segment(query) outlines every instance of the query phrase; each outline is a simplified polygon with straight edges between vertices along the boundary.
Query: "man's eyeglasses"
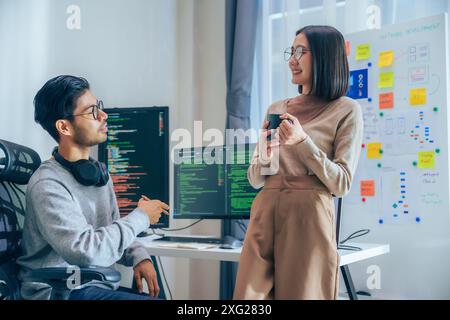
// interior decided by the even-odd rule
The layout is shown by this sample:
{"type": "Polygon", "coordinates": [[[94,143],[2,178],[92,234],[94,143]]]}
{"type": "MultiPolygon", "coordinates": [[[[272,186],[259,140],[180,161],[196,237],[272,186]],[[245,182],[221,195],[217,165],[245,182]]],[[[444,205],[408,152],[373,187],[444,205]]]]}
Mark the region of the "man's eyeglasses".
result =
{"type": "Polygon", "coordinates": [[[290,47],[285,50],[284,55],[285,60],[288,61],[290,60],[293,55],[298,62],[302,56],[302,55],[310,50],[300,46],[296,48],[294,48],[290,47]]]}
{"type": "Polygon", "coordinates": [[[102,100],[99,100],[96,105],[91,106],[91,111],[86,113],[78,114],[73,114],[72,116],[92,115],[93,119],[96,120],[98,119],[99,110],[103,110],[103,104],[102,100]]]}

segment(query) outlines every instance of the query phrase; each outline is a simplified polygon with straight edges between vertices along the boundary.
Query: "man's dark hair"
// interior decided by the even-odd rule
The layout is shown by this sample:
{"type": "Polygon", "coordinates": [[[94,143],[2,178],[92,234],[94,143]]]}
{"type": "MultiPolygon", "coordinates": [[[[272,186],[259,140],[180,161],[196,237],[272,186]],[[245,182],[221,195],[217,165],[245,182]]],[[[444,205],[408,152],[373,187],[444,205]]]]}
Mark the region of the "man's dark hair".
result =
{"type": "Polygon", "coordinates": [[[34,98],[35,114],[35,121],[41,125],[58,143],[59,141],[59,135],[55,124],[57,120],[64,119],[73,120],[73,113],[76,107],[76,102],[78,98],[91,88],[87,80],[83,78],[67,75],[61,75],[47,81],[43,87],[39,90],[34,98]]]}
{"type": "MultiPolygon", "coordinates": [[[[330,101],[346,95],[348,89],[349,75],[349,69],[345,46],[345,41],[343,36],[336,28],[329,26],[318,26],[313,25],[304,27],[296,32],[296,36],[303,32],[308,41],[310,51],[313,60],[312,71],[313,75],[311,90],[310,94],[330,101]]],[[[302,93],[302,86],[299,86],[299,93],[302,93]]]]}

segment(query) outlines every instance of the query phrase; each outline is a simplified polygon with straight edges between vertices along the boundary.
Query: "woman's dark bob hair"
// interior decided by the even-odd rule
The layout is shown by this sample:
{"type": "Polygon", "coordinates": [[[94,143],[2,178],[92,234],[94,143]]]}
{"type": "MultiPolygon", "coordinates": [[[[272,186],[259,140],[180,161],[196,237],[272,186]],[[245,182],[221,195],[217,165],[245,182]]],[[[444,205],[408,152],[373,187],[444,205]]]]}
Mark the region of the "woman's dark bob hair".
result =
{"type": "MultiPolygon", "coordinates": [[[[330,26],[322,26],[310,25],[302,28],[296,32],[296,36],[301,33],[304,34],[308,41],[313,63],[312,68],[312,81],[311,92],[304,94],[310,94],[329,101],[346,95],[348,89],[349,75],[349,69],[346,51],[345,41],[342,34],[336,29],[330,26]]],[[[302,93],[302,86],[299,86],[299,93],[302,93]]]]}

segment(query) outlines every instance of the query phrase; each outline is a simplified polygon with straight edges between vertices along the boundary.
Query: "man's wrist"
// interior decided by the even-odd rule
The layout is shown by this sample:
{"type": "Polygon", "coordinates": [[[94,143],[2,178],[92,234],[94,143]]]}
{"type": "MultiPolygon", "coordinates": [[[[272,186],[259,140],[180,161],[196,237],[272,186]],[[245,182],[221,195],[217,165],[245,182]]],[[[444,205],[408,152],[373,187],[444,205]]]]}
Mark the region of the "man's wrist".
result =
{"type": "Polygon", "coordinates": [[[153,264],[153,261],[149,258],[145,258],[135,264],[133,268],[133,269],[137,267],[137,266],[143,262],[147,261],[147,260],[151,263],[153,264]]]}

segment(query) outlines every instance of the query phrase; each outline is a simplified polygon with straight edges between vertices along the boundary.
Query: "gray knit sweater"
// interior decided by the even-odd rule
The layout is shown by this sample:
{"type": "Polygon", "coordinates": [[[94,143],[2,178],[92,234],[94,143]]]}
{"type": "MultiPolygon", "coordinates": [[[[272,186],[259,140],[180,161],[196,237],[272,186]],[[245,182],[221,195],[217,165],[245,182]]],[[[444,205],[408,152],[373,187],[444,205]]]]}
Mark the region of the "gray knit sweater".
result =
{"type": "MultiPolygon", "coordinates": [[[[23,256],[18,259],[18,264],[22,267],[20,278],[27,270],[46,267],[64,267],[70,265],[74,265],[82,267],[92,265],[109,267],[117,262],[127,266],[134,266],[145,259],[149,259],[148,251],[135,241],[136,236],[149,227],[149,217],[138,208],[124,218],[120,218],[117,202],[113,188],[112,179],[104,187],[90,186],[84,186],[77,182],[69,171],[53,159],[43,162],[39,168],[33,175],[28,184],[26,196],[26,214],[23,232],[23,256]]],[[[21,290],[24,299],[48,299],[51,292],[50,287],[44,284],[23,282],[21,290]]],[[[96,282],[89,285],[105,286],[115,289],[118,284],[114,285],[96,282]]]]}

